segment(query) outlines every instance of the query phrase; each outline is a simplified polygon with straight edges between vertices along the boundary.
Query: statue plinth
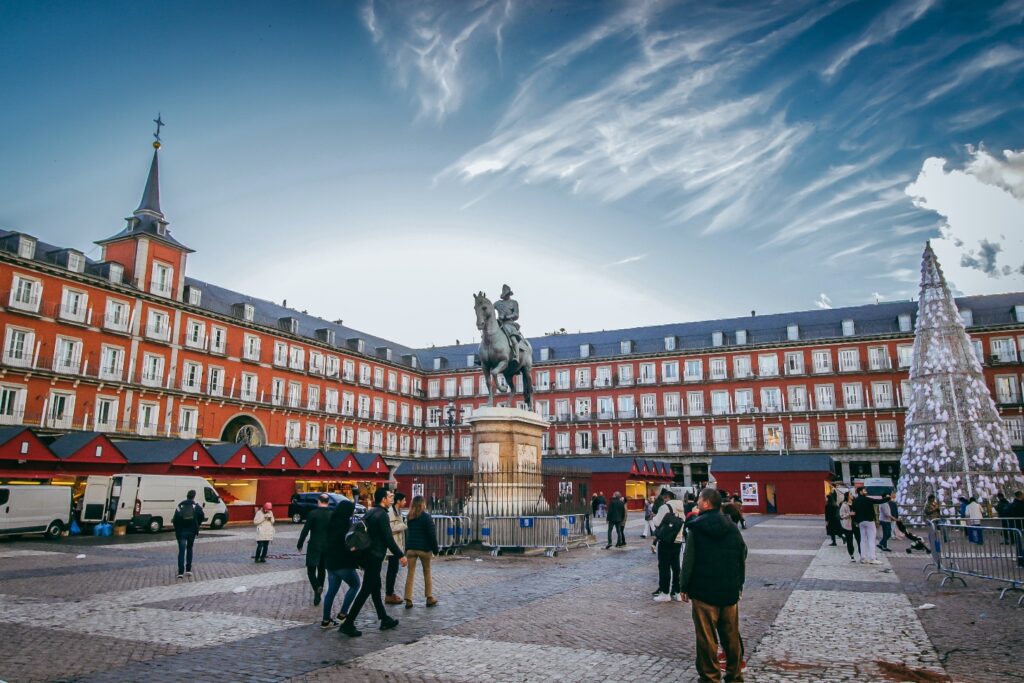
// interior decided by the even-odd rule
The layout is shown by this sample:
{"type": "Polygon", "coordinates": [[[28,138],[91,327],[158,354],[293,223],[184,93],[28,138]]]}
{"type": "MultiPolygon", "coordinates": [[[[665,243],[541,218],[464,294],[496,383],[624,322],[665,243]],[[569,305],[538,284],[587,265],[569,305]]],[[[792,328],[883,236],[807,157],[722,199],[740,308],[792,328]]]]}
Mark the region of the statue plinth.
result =
{"type": "Polygon", "coordinates": [[[543,497],[543,478],[541,468],[541,456],[543,436],[548,426],[547,421],[533,412],[517,408],[480,407],[469,419],[473,436],[473,481],[472,498],[468,505],[469,513],[496,516],[545,513],[550,509],[543,497]]]}

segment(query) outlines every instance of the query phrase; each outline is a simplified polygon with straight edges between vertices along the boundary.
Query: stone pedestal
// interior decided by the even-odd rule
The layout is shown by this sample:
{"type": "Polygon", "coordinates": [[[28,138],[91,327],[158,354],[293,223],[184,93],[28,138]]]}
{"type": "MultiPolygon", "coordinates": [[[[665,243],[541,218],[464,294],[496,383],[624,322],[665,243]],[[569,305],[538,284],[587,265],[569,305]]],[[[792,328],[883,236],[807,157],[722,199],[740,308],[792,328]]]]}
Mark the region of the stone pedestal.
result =
{"type": "Polygon", "coordinates": [[[473,474],[472,497],[468,505],[468,513],[495,516],[543,513],[549,509],[543,498],[543,478],[541,470],[542,437],[548,426],[546,421],[535,413],[517,408],[499,408],[483,407],[476,410],[469,420],[473,436],[473,474]]]}

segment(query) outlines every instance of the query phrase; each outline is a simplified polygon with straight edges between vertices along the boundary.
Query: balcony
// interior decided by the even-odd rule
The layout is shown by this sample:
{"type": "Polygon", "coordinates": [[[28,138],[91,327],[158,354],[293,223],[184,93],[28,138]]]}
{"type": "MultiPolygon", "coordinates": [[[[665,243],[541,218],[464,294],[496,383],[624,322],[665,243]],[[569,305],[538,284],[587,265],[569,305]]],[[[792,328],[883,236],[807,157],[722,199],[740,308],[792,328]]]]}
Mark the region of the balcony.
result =
{"type": "Polygon", "coordinates": [[[85,306],[79,305],[70,305],[63,303],[59,306],[58,313],[58,317],[62,320],[74,323],[86,323],[87,312],[85,306]]]}
{"type": "Polygon", "coordinates": [[[150,339],[163,342],[168,342],[170,338],[170,328],[165,324],[147,324],[145,331],[145,336],[150,339]]]}
{"type": "Polygon", "coordinates": [[[652,385],[656,383],[657,379],[653,376],[641,376],[638,380],[638,385],[652,385]]]}
{"type": "Polygon", "coordinates": [[[207,342],[207,338],[202,335],[196,336],[185,336],[184,345],[189,348],[199,350],[205,350],[207,342]]]}
{"type": "Polygon", "coordinates": [[[5,349],[3,356],[3,363],[11,367],[28,368],[32,366],[32,356],[26,349],[5,349]]]}
{"type": "Polygon", "coordinates": [[[295,357],[290,359],[289,365],[289,369],[295,370],[301,372],[305,370],[305,365],[302,358],[295,357]]]}
{"type": "Polygon", "coordinates": [[[240,400],[248,402],[253,402],[257,401],[257,392],[253,390],[242,389],[240,393],[240,400]]]}
{"type": "Polygon", "coordinates": [[[156,373],[148,371],[143,371],[140,376],[140,383],[145,386],[152,387],[161,387],[163,380],[162,373],[156,373]]]}
{"type": "Polygon", "coordinates": [[[813,374],[831,374],[832,370],[831,364],[823,365],[825,364],[815,364],[813,370],[813,374]]]}
{"type": "Polygon", "coordinates": [[[38,313],[42,296],[36,287],[29,290],[23,288],[12,290],[9,294],[8,302],[8,307],[14,309],[25,312],[38,313]]]}
{"type": "Polygon", "coordinates": [[[623,377],[619,376],[617,383],[619,387],[633,386],[634,382],[633,377],[623,377]]]}
{"type": "Polygon", "coordinates": [[[355,381],[355,377],[354,372],[350,371],[346,371],[348,372],[343,372],[342,376],[342,380],[351,383],[355,381]]]}
{"type": "Polygon", "coordinates": [[[577,390],[586,389],[591,389],[591,382],[588,380],[577,380],[575,387],[577,390]]]}
{"type": "Polygon", "coordinates": [[[879,358],[869,358],[869,370],[874,371],[886,371],[892,369],[892,360],[887,356],[879,358]]]}
{"type": "Polygon", "coordinates": [[[260,359],[260,352],[258,348],[256,349],[247,349],[244,351],[242,359],[247,361],[259,363],[260,359]]]}
{"type": "Polygon", "coordinates": [[[792,366],[787,363],[785,370],[785,374],[788,376],[794,376],[806,374],[802,365],[796,366],[792,366]]]}
{"type": "Polygon", "coordinates": [[[997,391],[995,395],[997,404],[1015,404],[1019,402],[1018,394],[1015,392],[1003,392],[997,391]]]}
{"type": "Polygon", "coordinates": [[[210,396],[215,397],[221,397],[223,394],[223,385],[218,383],[210,382],[207,386],[207,392],[210,396]]]}
{"type": "Polygon", "coordinates": [[[702,375],[697,375],[685,374],[684,377],[684,382],[690,383],[702,381],[703,377],[702,375]]]}
{"type": "Polygon", "coordinates": [[[98,372],[98,379],[106,381],[122,381],[123,377],[123,365],[101,365],[98,372]]]}
{"type": "Polygon", "coordinates": [[[81,365],[81,359],[79,355],[71,356],[58,356],[54,358],[52,368],[54,372],[65,374],[79,374],[81,365]]]}
{"type": "Polygon", "coordinates": [[[159,296],[166,297],[170,297],[172,292],[172,288],[170,284],[165,282],[153,281],[150,287],[150,293],[159,296]]]}
{"type": "Polygon", "coordinates": [[[119,333],[127,333],[129,330],[129,321],[127,317],[123,315],[106,313],[102,322],[103,328],[109,331],[119,333]]]}

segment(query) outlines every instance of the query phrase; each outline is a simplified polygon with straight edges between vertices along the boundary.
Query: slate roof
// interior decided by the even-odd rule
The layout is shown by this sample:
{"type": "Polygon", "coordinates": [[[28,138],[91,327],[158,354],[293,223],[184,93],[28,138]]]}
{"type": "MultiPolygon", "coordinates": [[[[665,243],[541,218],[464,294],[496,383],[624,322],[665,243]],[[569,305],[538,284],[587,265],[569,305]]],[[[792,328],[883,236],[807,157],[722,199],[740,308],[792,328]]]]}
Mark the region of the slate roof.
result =
{"type": "Polygon", "coordinates": [[[348,456],[350,452],[346,451],[333,451],[329,450],[322,453],[332,469],[338,469],[348,456]]]}
{"type": "Polygon", "coordinates": [[[289,450],[299,467],[305,467],[316,454],[321,453],[320,449],[314,448],[289,448],[289,450]]]}
{"type": "Polygon", "coordinates": [[[575,469],[596,473],[631,473],[635,459],[638,465],[645,461],[652,463],[657,462],[650,459],[636,458],[629,456],[614,457],[610,456],[589,457],[544,458],[541,465],[560,468],[575,469]]]}
{"type": "Polygon", "coordinates": [[[743,472],[829,472],[834,471],[834,460],[827,454],[803,454],[799,455],[717,455],[713,457],[709,468],[712,473],[743,472]]]}
{"type": "Polygon", "coordinates": [[[169,463],[182,454],[188,447],[199,444],[195,439],[172,439],[151,441],[119,440],[112,442],[125,457],[128,463],[169,463]]]}
{"type": "Polygon", "coordinates": [[[261,464],[265,466],[272,462],[274,458],[284,452],[292,452],[282,446],[260,446],[250,448],[261,464]]]}
{"type": "Polygon", "coordinates": [[[56,456],[61,459],[68,459],[84,447],[90,442],[100,436],[105,436],[100,432],[70,432],[55,439],[49,446],[50,451],[56,456]]]}
{"type": "Polygon", "coordinates": [[[222,465],[226,463],[241,450],[247,447],[245,443],[222,443],[206,446],[206,447],[212,458],[218,465],[222,465]]]}
{"type": "Polygon", "coordinates": [[[369,472],[372,465],[380,456],[378,454],[370,453],[359,453],[353,453],[353,455],[359,464],[360,468],[365,471],[369,472]]]}
{"type": "Polygon", "coordinates": [[[29,428],[25,426],[13,426],[0,429],[0,445],[5,444],[9,441],[17,436],[27,429],[29,428]]]}

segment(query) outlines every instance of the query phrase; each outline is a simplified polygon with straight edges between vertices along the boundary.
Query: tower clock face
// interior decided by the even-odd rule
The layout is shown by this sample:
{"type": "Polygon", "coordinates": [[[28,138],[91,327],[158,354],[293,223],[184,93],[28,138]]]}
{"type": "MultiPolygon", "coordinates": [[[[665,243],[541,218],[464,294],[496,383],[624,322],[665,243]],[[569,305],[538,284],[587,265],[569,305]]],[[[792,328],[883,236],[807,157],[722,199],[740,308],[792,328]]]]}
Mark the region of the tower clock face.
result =
{"type": "Polygon", "coordinates": [[[236,434],[235,443],[244,443],[250,446],[259,446],[263,445],[261,436],[258,430],[249,424],[240,428],[236,434]]]}

